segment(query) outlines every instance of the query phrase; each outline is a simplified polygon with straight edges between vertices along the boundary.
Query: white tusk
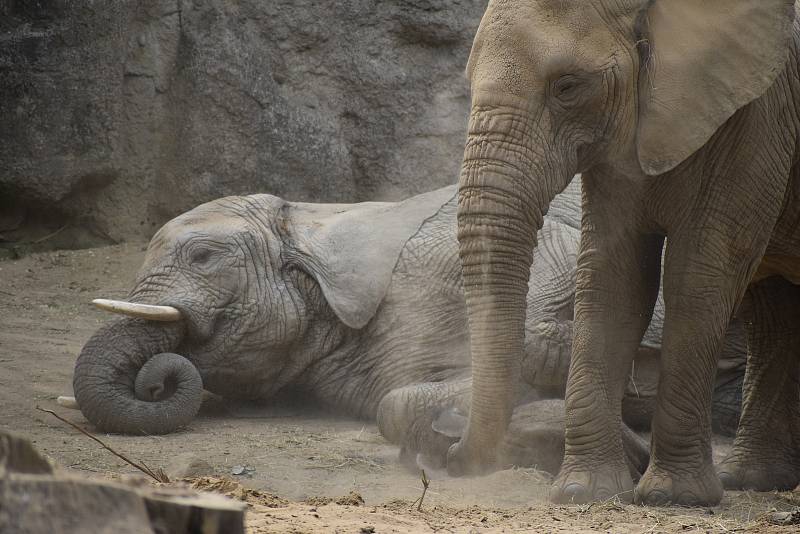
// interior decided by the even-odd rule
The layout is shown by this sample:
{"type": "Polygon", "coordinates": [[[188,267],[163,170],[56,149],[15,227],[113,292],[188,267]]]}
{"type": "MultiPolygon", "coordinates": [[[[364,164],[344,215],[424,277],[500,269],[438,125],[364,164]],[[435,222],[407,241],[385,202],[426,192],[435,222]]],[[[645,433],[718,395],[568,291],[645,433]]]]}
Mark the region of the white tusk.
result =
{"type": "Polygon", "coordinates": [[[74,409],[80,409],[76,400],[75,397],[69,396],[59,396],[56,401],[59,405],[65,408],[74,409]]]}
{"type": "Polygon", "coordinates": [[[181,312],[176,308],[169,306],[148,305],[123,301],[103,299],[95,299],[91,302],[99,308],[109,312],[156,321],[179,321],[181,318],[181,312]]]}

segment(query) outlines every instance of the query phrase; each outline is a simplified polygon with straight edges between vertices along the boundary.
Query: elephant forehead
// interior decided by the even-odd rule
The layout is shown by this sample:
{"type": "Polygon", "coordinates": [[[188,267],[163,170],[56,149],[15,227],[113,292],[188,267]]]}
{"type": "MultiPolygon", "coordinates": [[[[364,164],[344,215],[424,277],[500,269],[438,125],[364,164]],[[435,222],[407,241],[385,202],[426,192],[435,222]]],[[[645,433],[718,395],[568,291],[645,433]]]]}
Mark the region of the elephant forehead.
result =
{"type": "Polygon", "coordinates": [[[166,243],[173,242],[185,236],[201,234],[206,234],[210,237],[225,237],[246,229],[247,225],[247,220],[238,213],[232,213],[218,205],[213,207],[205,205],[194,209],[171,220],[158,231],[151,244],[157,241],[166,243]]]}
{"type": "Polygon", "coordinates": [[[167,235],[173,236],[179,236],[183,234],[196,233],[205,233],[219,235],[229,235],[235,232],[243,230],[247,227],[246,221],[240,216],[217,212],[205,212],[195,213],[189,212],[189,213],[176,219],[165,227],[167,231],[167,235]]]}
{"type": "Polygon", "coordinates": [[[536,2],[521,2],[514,4],[504,4],[488,10],[481,25],[471,59],[473,83],[503,82],[512,93],[527,94],[533,87],[547,83],[551,78],[577,71],[598,71],[607,66],[619,46],[612,32],[597,11],[590,8],[557,10],[553,7],[543,8],[536,2]]]}
{"type": "Polygon", "coordinates": [[[637,12],[648,5],[652,0],[597,0],[590,2],[583,0],[529,0],[522,2],[518,0],[500,0],[493,3],[507,5],[520,3],[530,5],[539,13],[552,17],[568,17],[572,19],[586,19],[593,16],[603,16],[620,14],[624,15],[637,12]]]}
{"type": "Polygon", "coordinates": [[[247,232],[247,222],[239,217],[233,217],[218,213],[195,213],[189,212],[169,222],[157,232],[150,242],[142,269],[146,269],[150,266],[160,263],[164,258],[170,256],[180,250],[188,241],[196,239],[201,241],[206,240],[210,243],[221,244],[233,243],[236,236],[247,232]]]}
{"type": "Polygon", "coordinates": [[[580,36],[597,26],[607,26],[604,17],[608,10],[604,9],[603,3],[591,3],[584,0],[529,0],[525,1],[513,0],[500,0],[489,3],[483,22],[484,27],[506,28],[517,25],[523,28],[529,28],[544,36],[556,37],[562,35],[580,36]]]}

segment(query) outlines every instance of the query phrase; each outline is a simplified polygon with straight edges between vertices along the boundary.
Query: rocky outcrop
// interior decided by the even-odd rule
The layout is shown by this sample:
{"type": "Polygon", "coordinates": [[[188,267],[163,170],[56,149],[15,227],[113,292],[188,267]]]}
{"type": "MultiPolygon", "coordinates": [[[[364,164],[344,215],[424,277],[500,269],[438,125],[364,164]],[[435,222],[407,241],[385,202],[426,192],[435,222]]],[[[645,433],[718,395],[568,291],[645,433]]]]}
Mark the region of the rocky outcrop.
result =
{"type": "Polygon", "coordinates": [[[266,192],[297,200],[336,202],[399,198],[454,182],[460,164],[468,107],[468,87],[462,71],[486,0],[270,0],[157,0],[97,2],[6,0],[0,4],[0,204],[8,221],[21,219],[7,214],[26,208],[25,220],[58,215],[91,226],[115,239],[150,235],[162,222],[206,200],[232,194],[266,192]]]}
{"type": "Polygon", "coordinates": [[[200,532],[211,534],[243,534],[245,504],[211,493],[203,493],[177,487],[122,484],[99,479],[90,479],[54,469],[32,446],[29,440],[0,429],[0,533],[41,534],[47,533],[76,534],[90,533],[139,534],[158,532],[185,534],[200,532]]]}

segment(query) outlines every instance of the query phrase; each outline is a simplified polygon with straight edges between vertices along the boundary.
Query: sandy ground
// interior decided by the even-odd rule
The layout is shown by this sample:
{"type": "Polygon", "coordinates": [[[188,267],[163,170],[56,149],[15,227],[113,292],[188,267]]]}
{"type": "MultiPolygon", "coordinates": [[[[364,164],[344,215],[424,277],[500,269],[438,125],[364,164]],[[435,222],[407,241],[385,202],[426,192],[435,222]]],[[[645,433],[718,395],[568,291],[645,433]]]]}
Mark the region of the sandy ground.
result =
{"type": "MultiPolygon", "coordinates": [[[[795,510],[800,502],[800,492],[778,494],[728,493],[721,506],[710,509],[660,509],[610,504],[564,507],[547,504],[548,475],[529,469],[514,469],[475,479],[450,479],[443,472],[428,473],[431,483],[420,512],[411,504],[421,493],[420,473],[405,471],[395,460],[397,450],[382,439],[373,423],[333,416],[316,407],[298,405],[298,401],[286,400],[262,406],[210,402],[188,429],[162,437],[101,435],[112,447],[153,467],[162,467],[172,478],[191,477],[197,486],[226,493],[249,502],[248,532],[576,532],[798,532],[798,526],[778,526],[770,523],[771,511],[795,510]]],[[[79,412],[63,409],[54,402],[57,396],[71,394],[71,369],[83,343],[107,317],[88,304],[93,297],[124,297],[143,256],[144,244],[136,243],[94,249],[38,253],[16,260],[0,260],[0,427],[28,436],[40,451],[70,471],[91,476],[117,477],[135,470],[52,416],[36,410],[37,405],[55,410],[85,428],[92,430],[79,412]]],[[[719,439],[715,453],[721,454],[730,442],[719,439]]]]}

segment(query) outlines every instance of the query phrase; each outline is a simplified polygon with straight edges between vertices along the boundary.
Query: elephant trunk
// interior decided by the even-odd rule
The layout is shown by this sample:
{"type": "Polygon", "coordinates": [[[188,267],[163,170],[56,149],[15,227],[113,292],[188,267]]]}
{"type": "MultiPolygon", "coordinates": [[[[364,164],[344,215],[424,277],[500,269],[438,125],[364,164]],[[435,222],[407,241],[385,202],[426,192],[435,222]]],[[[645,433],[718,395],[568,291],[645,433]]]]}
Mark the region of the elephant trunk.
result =
{"type": "Polygon", "coordinates": [[[516,395],[514,385],[520,382],[520,367],[523,350],[526,297],[536,236],[543,223],[543,216],[554,196],[568,184],[573,173],[551,172],[553,156],[532,132],[531,120],[523,110],[500,106],[481,108],[474,105],[459,186],[458,236],[469,325],[473,380],[471,410],[465,434],[448,461],[448,467],[452,474],[464,474],[493,468],[498,450],[510,421],[516,395]]]}
{"type": "Polygon", "coordinates": [[[202,400],[202,381],[196,368],[186,359],[170,352],[176,349],[184,335],[184,322],[161,323],[139,319],[126,318],[104,325],[89,340],[82,349],[75,366],[73,384],[76,399],[81,410],[89,421],[104,432],[159,434],[169,433],[191,421],[198,411],[202,400]]]}

